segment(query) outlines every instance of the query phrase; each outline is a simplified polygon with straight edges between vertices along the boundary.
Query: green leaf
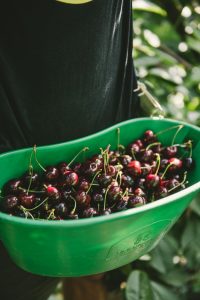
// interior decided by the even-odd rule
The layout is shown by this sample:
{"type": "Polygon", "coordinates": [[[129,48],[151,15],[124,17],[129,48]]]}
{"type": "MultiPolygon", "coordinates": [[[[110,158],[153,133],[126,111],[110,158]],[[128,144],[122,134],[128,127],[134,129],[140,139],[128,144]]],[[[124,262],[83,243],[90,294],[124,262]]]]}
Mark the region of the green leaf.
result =
{"type": "Polygon", "coordinates": [[[163,285],[157,283],[153,281],[151,281],[151,284],[153,288],[154,299],[157,300],[180,300],[180,298],[172,291],[167,287],[166,287],[163,285]]]}
{"type": "Polygon", "coordinates": [[[129,300],[154,300],[153,293],[149,278],[147,274],[148,273],[142,272],[144,271],[134,270],[130,275],[127,282],[126,291],[126,299],[129,300]]]}
{"type": "Polygon", "coordinates": [[[193,200],[190,206],[190,207],[194,212],[200,216],[200,197],[198,196],[197,198],[193,200]]]}
{"type": "Polygon", "coordinates": [[[156,5],[153,3],[149,1],[140,0],[136,0],[132,2],[133,4],[132,3],[133,10],[139,10],[146,11],[152,13],[158,14],[162,16],[166,16],[167,15],[166,11],[157,5],[156,5]]]}
{"type": "Polygon", "coordinates": [[[199,218],[195,217],[195,215],[194,214],[193,218],[189,219],[187,223],[181,239],[181,245],[183,250],[189,247],[189,248],[193,246],[193,243],[200,244],[199,238],[200,234],[200,222],[199,218]]]}
{"type": "Polygon", "coordinates": [[[177,255],[178,251],[178,244],[176,240],[171,234],[167,234],[164,238],[165,239],[161,240],[157,247],[150,253],[151,257],[151,261],[149,263],[151,267],[152,267],[161,273],[164,274],[174,268],[173,260],[173,256],[177,255]]]}
{"type": "Polygon", "coordinates": [[[181,269],[175,269],[165,274],[162,274],[160,277],[161,280],[170,285],[174,287],[180,287],[187,283],[191,278],[191,276],[186,273],[184,273],[183,269],[179,268],[181,269]]]}
{"type": "Polygon", "coordinates": [[[192,37],[188,37],[187,39],[187,43],[190,48],[190,49],[194,50],[199,53],[200,53],[200,41],[192,37]]]}

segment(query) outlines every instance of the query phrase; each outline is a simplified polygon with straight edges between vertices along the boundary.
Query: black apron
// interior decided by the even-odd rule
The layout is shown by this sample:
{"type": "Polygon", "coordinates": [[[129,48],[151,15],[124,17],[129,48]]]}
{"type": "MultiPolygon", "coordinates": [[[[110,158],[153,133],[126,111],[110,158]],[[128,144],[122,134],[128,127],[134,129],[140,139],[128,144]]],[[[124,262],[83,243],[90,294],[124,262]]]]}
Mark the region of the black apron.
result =
{"type": "Polygon", "coordinates": [[[86,4],[78,5],[63,4],[54,0],[12,0],[10,1],[2,1],[0,5],[0,152],[30,146],[34,144],[41,145],[61,142],[88,135],[121,121],[134,117],[136,113],[137,98],[133,93],[133,89],[137,86],[133,68],[132,55],[132,21],[131,0],[94,0],[86,4]]]}

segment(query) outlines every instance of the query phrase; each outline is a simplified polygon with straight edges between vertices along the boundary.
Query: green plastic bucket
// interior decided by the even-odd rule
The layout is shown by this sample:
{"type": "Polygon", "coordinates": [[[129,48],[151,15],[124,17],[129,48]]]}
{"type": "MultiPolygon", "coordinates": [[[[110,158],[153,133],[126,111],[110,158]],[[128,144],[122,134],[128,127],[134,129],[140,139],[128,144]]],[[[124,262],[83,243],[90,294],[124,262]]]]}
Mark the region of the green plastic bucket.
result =
{"type": "MultiPolygon", "coordinates": [[[[153,248],[173,225],[200,189],[200,162],[199,158],[200,148],[200,128],[191,125],[167,119],[158,119],[142,118],[124,122],[87,137],[56,145],[38,147],[38,158],[44,165],[55,164],[63,160],[70,161],[79,150],[86,146],[91,149],[85,155],[89,157],[99,151],[99,147],[105,148],[109,143],[113,149],[117,147],[117,127],[121,129],[120,143],[125,145],[142,135],[145,130],[151,129],[157,132],[181,123],[185,125],[176,138],[176,142],[182,142],[189,139],[193,141],[193,154],[196,164],[194,169],[189,176],[189,185],[186,189],[167,197],[139,208],[135,208],[122,212],[100,217],[70,221],[33,220],[10,216],[0,212],[0,237],[10,256],[15,263],[24,270],[35,274],[51,276],[79,276],[95,274],[117,268],[138,258],[153,248]]],[[[22,175],[27,169],[32,148],[10,152],[0,155],[0,188],[8,180],[22,175]]],[[[165,145],[170,144],[175,131],[171,130],[158,137],[165,145]]]]}

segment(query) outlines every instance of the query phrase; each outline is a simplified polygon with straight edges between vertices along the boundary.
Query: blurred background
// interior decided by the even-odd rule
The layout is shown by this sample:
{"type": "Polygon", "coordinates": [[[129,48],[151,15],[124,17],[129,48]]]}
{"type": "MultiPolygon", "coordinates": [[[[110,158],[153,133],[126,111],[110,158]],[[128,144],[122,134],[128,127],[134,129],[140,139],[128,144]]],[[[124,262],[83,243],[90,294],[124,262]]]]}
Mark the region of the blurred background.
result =
{"type": "MultiPolygon", "coordinates": [[[[181,0],[159,1],[133,0],[133,22],[134,26],[133,55],[137,74],[140,80],[145,83],[152,95],[156,97],[164,109],[167,117],[178,119],[200,126],[200,1],[194,0],[189,1],[181,0]]],[[[115,299],[140,300],[200,300],[200,199],[195,199],[178,222],[154,250],[134,262],[119,269],[106,273],[101,281],[88,285],[88,289],[96,289],[95,300],[115,299]]],[[[83,299],[78,291],[80,286],[78,281],[73,283],[66,280],[64,287],[67,295],[66,300],[82,299],[89,300],[95,299],[85,295],[83,299]],[[77,296],[73,296],[69,289],[69,285],[77,290],[77,296]]],[[[63,300],[62,283],[48,300],[63,300]]]]}

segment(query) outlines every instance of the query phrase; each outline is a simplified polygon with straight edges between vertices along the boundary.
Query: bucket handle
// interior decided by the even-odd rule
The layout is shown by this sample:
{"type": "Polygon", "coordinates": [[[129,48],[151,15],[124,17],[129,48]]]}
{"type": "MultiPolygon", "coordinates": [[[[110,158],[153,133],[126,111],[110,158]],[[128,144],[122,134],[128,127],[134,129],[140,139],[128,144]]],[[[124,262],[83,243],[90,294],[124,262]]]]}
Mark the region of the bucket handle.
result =
{"type": "Polygon", "coordinates": [[[147,88],[146,84],[140,81],[137,82],[138,86],[134,91],[135,92],[137,92],[139,97],[140,97],[140,104],[141,108],[144,112],[146,114],[155,119],[163,119],[165,115],[165,111],[164,110],[157,99],[151,94],[147,88]]]}

